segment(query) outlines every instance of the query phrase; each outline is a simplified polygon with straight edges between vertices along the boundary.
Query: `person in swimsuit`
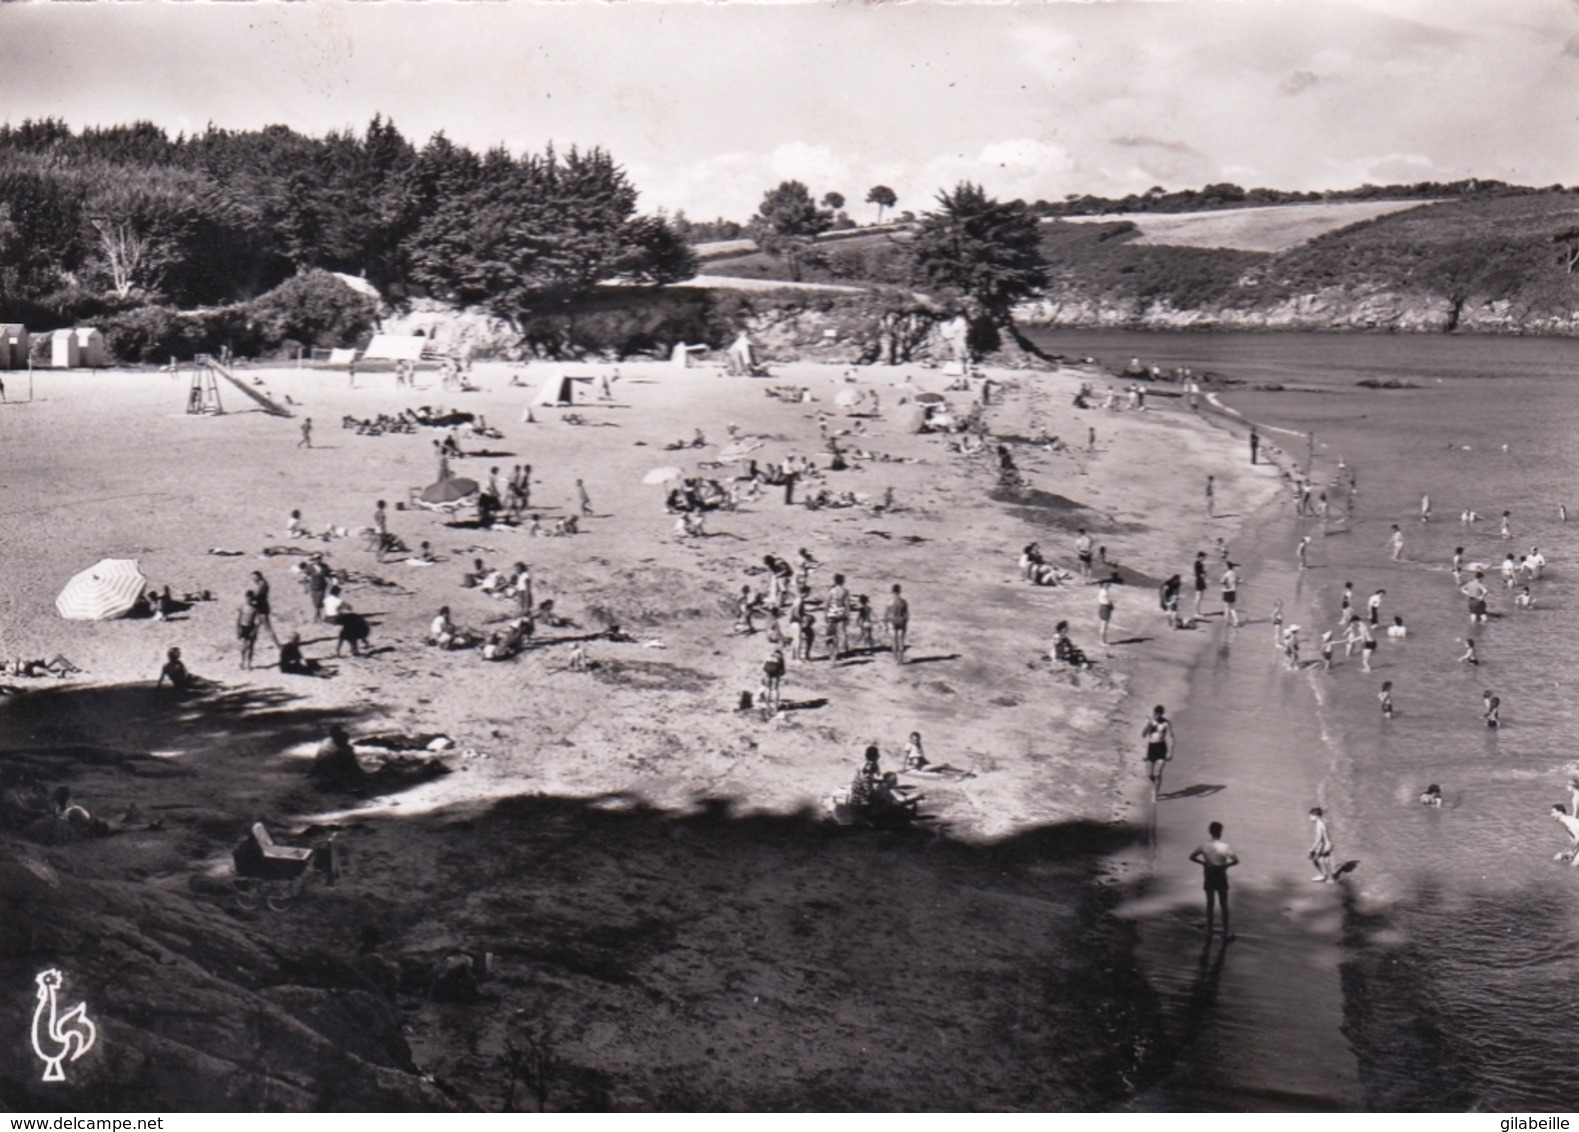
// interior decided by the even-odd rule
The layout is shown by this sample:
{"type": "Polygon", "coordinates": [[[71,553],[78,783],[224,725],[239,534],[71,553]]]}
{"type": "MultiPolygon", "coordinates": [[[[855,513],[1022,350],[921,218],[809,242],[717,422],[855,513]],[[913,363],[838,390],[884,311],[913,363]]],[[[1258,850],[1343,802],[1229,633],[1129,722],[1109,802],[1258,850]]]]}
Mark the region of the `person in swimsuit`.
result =
{"type": "Polygon", "coordinates": [[[1208,828],[1210,840],[1195,849],[1188,859],[1203,866],[1203,881],[1206,903],[1206,934],[1210,937],[1214,930],[1214,903],[1221,906],[1224,942],[1232,941],[1236,938],[1230,929],[1228,898],[1228,869],[1238,864],[1239,860],[1227,843],[1222,840],[1223,823],[1213,821],[1208,828]]]}
{"type": "Polygon", "coordinates": [[[1236,608],[1238,581],[1236,570],[1236,565],[1230,561],[1221,579],[1222,597],[1225,608],[1225,614],[1230,624],[1235,627],[1239,627],[1240,619],[1236,608]]]}
{"type": "Polygon", "coordinates": [[[1206,562],[1206,555],[1204,551],[1198,551],[1193,564],[1194,576],[1195,606],[1195,617],[1203,617],[1202,605],[1203,597],[1207,587],[1206,562]]]}
{"type": "Polygon", "coordinates": [[[1500,729],[1500,698],[1493,694],[1491,690],[1485,690],[1483,697],[1484,710],[1483,715],[1487,729],[1500,729]]]}
{"type": "Polygon", "coordinates": [[[1335,880],[1331,866],[1332,844],[1329,830],[1325,822],[1322,808],[1318,806],[1309,810],[1309,817],[1314,827],[1314,837],[1308,856],[1318,869],[1318,874],[1311,879],[1317,882],[1331,882],[1335,880]]]}
{"type": "Polygon", "coordinates": [[[1142,734],[1147,743],[1146,758],[1148,766],[1148,774],[1153,786],[1154,801],[1160,788],[1163,764],[1172,758],[1173,739],[1170,720],[1166,717],[1164,705],[1156,705],[1152,716],[1143,729],[1142,734]]]}
{"type": "Polygon", "coordinates": [[[1389,720],[1393,719],[1392,681],[1384,681],[1378,694],[1378,698],[1384,718],[1389,720]]]}
{"type": "Polygon", "coordinates": [[[1114,609],[1114,604],[1111,592],[1111,580],[1105,579],[1100,581],[1097,596],[1099,623],[1099,639],[1105,646],[1109,644],[1109,630],[1114,609]]]}

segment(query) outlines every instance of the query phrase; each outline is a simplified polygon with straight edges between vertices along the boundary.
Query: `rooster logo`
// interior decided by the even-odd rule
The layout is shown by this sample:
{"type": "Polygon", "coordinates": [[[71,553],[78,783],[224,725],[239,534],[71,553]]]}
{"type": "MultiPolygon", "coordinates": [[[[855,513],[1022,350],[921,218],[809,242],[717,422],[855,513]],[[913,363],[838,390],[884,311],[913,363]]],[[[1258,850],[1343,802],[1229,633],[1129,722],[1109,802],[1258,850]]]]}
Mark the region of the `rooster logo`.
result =
{"type": "Polygon", "coordinates": [[[96,1039],[96,1027],[85,1015],[85,1004],[81,1003],[63,1013],[58,1010],[57,993],[65,980],[59,969],[49,969],[36,976],[37,1004],[33,1020],[32,1043],[37,1056],[46,1064],[42,1080],[46,1082],[64,1081],[63,1062],[77,1060],[93,1047],[96,1039]]]}

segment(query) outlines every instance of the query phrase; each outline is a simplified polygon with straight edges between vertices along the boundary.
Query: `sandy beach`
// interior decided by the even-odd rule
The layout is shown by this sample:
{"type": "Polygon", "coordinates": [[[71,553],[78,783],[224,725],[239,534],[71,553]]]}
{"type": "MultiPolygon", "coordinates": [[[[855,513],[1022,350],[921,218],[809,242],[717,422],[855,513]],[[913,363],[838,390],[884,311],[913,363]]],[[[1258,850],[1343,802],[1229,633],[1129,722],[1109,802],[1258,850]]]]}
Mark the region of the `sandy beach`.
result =
{"type": "MultiPolygon", "coordinates": [[[[214,941],[262,929],[280,953],[390,970],[478,955],[480,1005],[457,1005],[396,978],[383,1003],[405,1052],[380,1058],[364,1049],[333,1075],[349,1102],[491,1108],[530,1104],[522,1041],[553,1049],[547,1108],[1107,1108],[1162,1077],[1168,1013],[1141,981],[1149,960],[1133,949],[1135,909],[1162,898],[1200,942],[1189,854],[1211,801],[1153,823],[1138,734],[1152,702],[1177,705],[1188,736],[1189,674],[1222,629],[1168,630],[1155,586],[1267,508],[1279,485],[1275,468],[1250,468],[1239,440],[1161,397],[1145,412],[1072,409],[1084,372],[994,373],[987,428],[1009,447],[1031,490],[1002,492],[995,454],[951,451],[958,437],[903,430],[901,401],[947,385],[940,371],[776,365],[772,380],[728,378],[715,366],[620,365],[611,401],[521,416],[551,366],[477,365],[475,393],[444,392],[426,370],[417,390],[397,389],[390,373],[243,368],[297,417],[271,418],[222,385],[223,417],[185,415],[186,377],[153,372],[37,373],[34,401],[5,407],[0,531],[12,549],[0,602],[0,655],[69,658],[86,672],[69,680],[15,680],[0,709],[8,782],[64,782],[97,816],[137,809],[149,821],[110,838],[48,848],[8,837],[7,885],[42,917],[8,960],[18,978],[49,948],[75,948],[89,998],[111,996],[102,944],[53,936],[47,905],[140,900],[189,925],[160,944],[194,983],[240,995],[214,941]],[[360,437],[339,422],[428,404],[483,414],[503,440],[463,440],[459,476],[533,466],[532,510],[546,522],[577,510],[576,479],[584,480],[593,512],[571,538],[461,527],[430,511],[391,509],[390,529],[412,547],[429,540],[439,563],[377,562],[358,537],[291,543],[286,518],[355,530],[436,478],[432,432],[360,437]],[[884,646],[842,661],[790,662],[778,718],[734,710],[759,679],[767,634],[735,634],[732,602],[743,584],[764,588],[763,555],[815,556],[818,596],[837,571],[880,612],[897,581],[911,604],[910,663],[897,666],[884,646]],[[681,539],[646,473],[665,464],[708,476],[733,425],[764,462],[797,453],[826,465],[819,416],[847,450],[870,454],[809,484],[856,495],[856,507],[786,507],[780,489],[707,519],[707,536],[681,539]],[[282,914],[240,911],[229,896],[230,849],[258,818],[289,839],[337,828],[347,872],[282,914]],[[445,776],[384,796],[316,791],[303,770],[333,723],[353,734],[448,735],[445,776]],[[511,608],[458,583],[474,558],[531,564],[535,593],[567,621],[504,664],[423,644],[441,604],[463,625],[490,628],[511,608]],[[172,620],[61,621],[52,601],[69,576],[104,556],[137,558],[152,584],[215,595],[172,620]],[[868,743],[894,771],[910,731],[959,776],[902,776],[923,817],[906,831],[867,830],[828,821],[824,799],[847,786],[868,743]],[[292,569],[301,557],[259,553],[282,544],[321,550],[360,579],[345,596],[373,621],[372,656],[337,659],[292,569]],[[326,680],[239,669],[233,623],[252,570],[271,579],[275,628],[334,669],[326,680]],[[1028,541],[1072,569],[1076,528],[1086,527],[1122,575],[1110,648],[1098,643],[1095,586],[1030,587],[1016,561],[1028,541]],[[218,689],[173,705],[151,689],[168,646],[218,689]],[[1076,673],[1046,659],[1053,624],[1062,618],[1099,667],[1076,673]],[[618,624],[631,641],[589,640],[587,672],[567,669],[571,642],[618,624]],[[848,416],[834,399],[846,387],[878,394],[878,416],[848,416]],[[765,395],[779,385],[805,386],[813,400],[791,403],[765,395]],[[1205,475],[1216,476],[1219,520],[1204,517],[1205,475]],[[1056,453],[1026,442],[1044,429],[1070,446],[1056,453]],[[297,446],[304,416],[314,421],[312,449],[297,446]]],[[[155,1041],[195,1073],[165,1103],[216,1108],[267,1092],[269,1108],[326,1104],[324,1079],[277,1079],[263,1051],[215,1048],[208,1030],[144,1004],[107,1024],[128,1046],[155,1041]]],[[[1184,746],[1171,777],[1298,792],[1276,766],[1197,764],[1184,746]]],[[[87,1094],[127,1102],[126,1061],[108,1055],[87,1094]]],[[[276,996],[263,1007],[332,1040],[337,1026],[276,996]]],[[[281,982],[344,987],[351,974],[305,980],[299,970],[281,982]]],[[[1251,574],[1246,612],[1265,617],[1251,574]]],[[[944,392],[960,411],[974,393],[944,392]]]]}

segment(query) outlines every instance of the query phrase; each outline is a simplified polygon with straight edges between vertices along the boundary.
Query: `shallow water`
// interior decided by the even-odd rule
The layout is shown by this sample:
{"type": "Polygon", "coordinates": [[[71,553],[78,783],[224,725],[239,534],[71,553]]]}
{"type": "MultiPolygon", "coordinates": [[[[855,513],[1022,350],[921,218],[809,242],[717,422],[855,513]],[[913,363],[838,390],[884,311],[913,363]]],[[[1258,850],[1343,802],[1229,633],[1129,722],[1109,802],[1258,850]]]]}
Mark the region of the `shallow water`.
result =
{"type": "Polygon", "coordinates": [[[1359,858],[1345,948],[1346,1035],[1359,1055],[1366,1104],[1376,1108],[1528,1108],[1571,1106],[1578,1090],[1579,874],[1552,859],[1569,841],[1548,810],[1568,798],[1567,773],[1579,765],[1572,739],[1579,717],[1573,705],[1575,609],[1579,609],[1579,494],[1570,497],[1579,472],[1579,341],[1405,336],[1134,334],[1071,331],[1035,335],[1046,349],[1121,364],[1133,355],[1166,367],[1185,365],[1249,381],[1318,387],[1321,393],[1230,391],[1222,399],[1254,421],[1289,431],[1266,435],[1304,459],[1304,433],[1315,433],[1313,479],[1326,485],[1341,459],[1359,478],[1351,531],[1293,517],[1291,507],[1257,533],[1280,578],[1295,579],[1281,595],[1312,656],[1316,636],[1337,624],[1342,583],[1353,580],[1358,604],[1383,587],[1382,624],[1401,613],[1410,631],[1404,642],[1383,638],[1370,676],[1354,660],[1293,675],[1303,694],[1266,705],[1270,712],[1306,712],[1323,738],[1307,758],[1323,772],[1319,799],[1330,809],[1340,857],[1359,858]],[[1472,629],[1447,567],[1457,545],[1468,562],[1487,562],[1492,611],[1507,614],[1472,629]],[[1494,567],[1506,553],[1525,554],[1538,545],[1551,564],[1534,588],[1537,609],[1516,611],[1494,567]],[[1489,732],[1480,719],[1485,689],[1501,696],[1503,728],[1489,732]],[[1301,578],[1292,568],[1298,533],[1312,534],[1311,569],[1301,578]],[[1421,387],[1391,391],[1358,388],[1360,378],[1402,378],[1421,387]],[[1382,680],[1393,680],[1396,718],[1383,721],[1376,696],[1382,680]],[[1407,538],[1402,562],[1390,562],[1384,545],[1394,522],[1407,538]],[[1419,806],[1416,796],[1434,781],[1448,800],[1440,810],[1419,806]],[[1467,634],[1475,637],[1481,662],[1476,670],[1458,662],[1467,634]],[[1432,497],[1433,522],[1419,522],[1420,494],[1432,497]],[[1513,539],[1500,539],[1497,518],[1510,510],[1513,539]],[[1484,517],[1471,527],[1458,521],[1465,507],[1484,517]],[[1557,518],[1560,501],[1576,513],[1566,525],[1557,518]]]}

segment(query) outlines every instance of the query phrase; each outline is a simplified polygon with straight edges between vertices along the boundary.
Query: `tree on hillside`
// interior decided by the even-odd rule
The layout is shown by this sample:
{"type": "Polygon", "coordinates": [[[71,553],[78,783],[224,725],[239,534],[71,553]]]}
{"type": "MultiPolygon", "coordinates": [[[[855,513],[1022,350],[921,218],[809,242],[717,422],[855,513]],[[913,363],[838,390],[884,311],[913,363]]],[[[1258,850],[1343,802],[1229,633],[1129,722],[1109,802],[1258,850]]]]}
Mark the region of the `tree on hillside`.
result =
{"type": "Polygon", "coordinates": [[[1561,261],[1566,273],[1572,275],[1579,271],[1579,227],[1573,227],[1560,232],[1552,237],[1552,241],[1561,249],[1561,261]]]}
{"type": "Polygon", "coordinates": [[[660,283],[687,276],[695,267],[666,221],[635,218],[636,190],[607,153],[599,149],[558,155],[551,147],[545,154],[513,159],[504,150],[494,150],[449,190],[439,189],[437,204],[405,246],[414,279],[437,292],[467,305],[481,305],[517,327],[531,314],[581,298],[598,283],[620,277],[660,283]]]}
{"type": "Polygon", "coordinates": [[[918,282],[941,299],[955,301],[972,324],[978,342],[996,337],[996,331],[1009,324],[1012,305],[1039,292],[1046,282],[1048,266],[1042,254],[1038,221],[1021,202],[1001,203],[987,196],[980,186],[962,181],[953,191],[938,193],[939,209],[924,216],[911,249],[918,282]]]}
{"type": "Polygon", "coordinates": [[[865,199],[867,203],[875,203],[878,207],[878,224],[882,222],[883,211],[894,206],[897,202],[897,196],[892,189],[884,185],[876,185],[870,189],[865,199]]]}
{"type": "Polygon", "coordinates": [[[831,211],[818,207],[806,186],[798,181],[785,181],[765,194],[757,213],[747,225],[752,237],[765,254],[786,260],[793,281],[801,281],[803,263],[818,235],[830,228],[834,219],[831,211]]]}
{"type": "Polygon", "coordinates": [[[831,211],[837,212],[845,207],[846,199],[841,193],[831,191],[824,194],[822,200],[822,204],[831,211]]]}

